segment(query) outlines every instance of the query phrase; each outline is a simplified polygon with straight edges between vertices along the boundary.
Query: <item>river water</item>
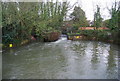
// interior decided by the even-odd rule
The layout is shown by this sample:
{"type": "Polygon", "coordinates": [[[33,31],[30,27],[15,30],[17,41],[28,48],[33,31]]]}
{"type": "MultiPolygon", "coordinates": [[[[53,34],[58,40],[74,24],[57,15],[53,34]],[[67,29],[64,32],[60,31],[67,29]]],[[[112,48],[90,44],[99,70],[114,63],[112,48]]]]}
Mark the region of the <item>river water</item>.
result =
{"type": "Polygon", "coordinates": [[[3,69],[2,78],[5,79],[118,79],[118,55],[120,51],[119,50],[120,48],[117,46],[112,44],[100,42],[90,41],[72,41],[68,40],[64,37],[62,37],[62,38],[55,42],[40,43],[33,43],[26,46],[23,46],[15,49],[11,49],[6,52],[4,52],[2,57],[3,69]]]}
{"type": "Polygon", "coordinates": [[[0,49],[0,80],[2,80],[2,49],[0,49]]]}

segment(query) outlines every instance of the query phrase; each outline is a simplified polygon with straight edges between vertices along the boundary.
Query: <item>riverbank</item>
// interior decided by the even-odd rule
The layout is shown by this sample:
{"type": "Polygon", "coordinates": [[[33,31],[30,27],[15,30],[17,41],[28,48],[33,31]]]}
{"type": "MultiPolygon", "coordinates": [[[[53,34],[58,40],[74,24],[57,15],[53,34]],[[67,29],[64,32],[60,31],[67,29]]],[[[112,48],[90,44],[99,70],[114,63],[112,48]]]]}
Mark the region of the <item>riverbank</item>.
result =
{"type": "Polygon", "coordinates": [[[16,49],[17,48],[23,46],[28,45],[35,42],[42,42],[40,43],[47,42],[53,42],[58,40],[61,34],[60,32],[48,32],[50,33],[45,33],[43,37],[42,35],[41,39],[40,37],[34,38],[32,35],[31,39],[26,39],[20,42],[15,44],[15,43],[6,44],[6,45],[1,44],[2,50],[16,49]]]}
{"type": "Polygon", "coordinates": [[[77,41],[83,40],[88,41],[86,40],[91,41],[98,41],[103,42],[110,43],[118,45],[120,45],[120,39],[114,39],[116,40],[112,39],[102,38],[102,39],[98,37],[89,37],[82,35],[74,35],[70,36],[71,35],[67,36],[67,38],[68,40],[77,41]]]}
{"type": "Polygon", "coordinates": [[[89,40],[100,41],[110,43],[116,44],[120,45],[120,38],[118,36],[118,32],[114,33],[110,30],[78,30],[77,32],[69,33],[67,33],[67,36],[68,40],[75,40],[73,41],[78,40],[89,40]]]}

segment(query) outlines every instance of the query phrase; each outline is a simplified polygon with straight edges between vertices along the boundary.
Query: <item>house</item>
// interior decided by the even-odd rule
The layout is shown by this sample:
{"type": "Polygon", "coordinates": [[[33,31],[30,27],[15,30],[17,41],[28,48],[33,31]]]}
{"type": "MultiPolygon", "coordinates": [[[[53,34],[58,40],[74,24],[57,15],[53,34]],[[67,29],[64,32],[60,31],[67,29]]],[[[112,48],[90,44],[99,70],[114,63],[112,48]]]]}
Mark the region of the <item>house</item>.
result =
{"type": "Polygon", "coordinates": [[[94,25],[94,21],[88,20],[89,26],[90,26],[94,25]]]}

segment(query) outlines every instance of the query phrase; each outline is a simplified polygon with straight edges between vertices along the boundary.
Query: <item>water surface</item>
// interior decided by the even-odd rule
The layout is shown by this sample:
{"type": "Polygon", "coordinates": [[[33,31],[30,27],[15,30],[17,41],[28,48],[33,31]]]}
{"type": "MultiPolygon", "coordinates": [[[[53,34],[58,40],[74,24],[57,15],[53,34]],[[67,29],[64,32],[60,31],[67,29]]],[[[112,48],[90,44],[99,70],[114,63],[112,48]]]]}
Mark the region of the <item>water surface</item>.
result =
{"type": "Polygon", "coordinates": [[[3,58],[2,56],[3,62],[3,79],[117,79],[118,77],[118,57],[119,47],[118,47],[115,45],[107,43],[91,41],[73,41],[67,40],[64,37],[59,40],[55,42],[41,43],[33,43],[29,45],[21,47],[16,49],[12,49],[8,51],[3,53],[3,58]]]}

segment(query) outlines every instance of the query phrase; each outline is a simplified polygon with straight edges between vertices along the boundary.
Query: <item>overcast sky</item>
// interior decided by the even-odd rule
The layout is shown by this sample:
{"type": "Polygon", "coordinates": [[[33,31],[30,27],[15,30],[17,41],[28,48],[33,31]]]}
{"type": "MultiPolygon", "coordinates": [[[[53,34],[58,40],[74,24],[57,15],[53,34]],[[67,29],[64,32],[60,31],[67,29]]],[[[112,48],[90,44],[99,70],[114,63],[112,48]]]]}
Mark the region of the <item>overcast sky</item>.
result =
{"type": "MultiPolygon", "coordinates": [[[[69,1],[71,5],[72,5],[77,2],[78,2],[78,5],[85,11],[87,19],[89,20],[93,20],[93,18],[94,12],[96,7],[94,6],[99,5],[101,9],[101,14],[104,19],[109,19],[110,17],[109,12],[107,8],[108,6],[110,9],[111,5],[115,2],[115,0],[67,0],[68,1],[69,1]]],[[[117,1],[120,1],[120,0],[116,0],[117,1]]],[[[72,11],[71,10],[71,12],[72,12],[72,11]]]]}

